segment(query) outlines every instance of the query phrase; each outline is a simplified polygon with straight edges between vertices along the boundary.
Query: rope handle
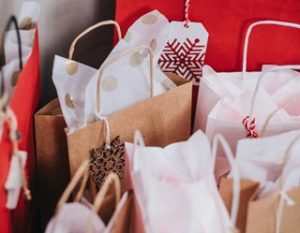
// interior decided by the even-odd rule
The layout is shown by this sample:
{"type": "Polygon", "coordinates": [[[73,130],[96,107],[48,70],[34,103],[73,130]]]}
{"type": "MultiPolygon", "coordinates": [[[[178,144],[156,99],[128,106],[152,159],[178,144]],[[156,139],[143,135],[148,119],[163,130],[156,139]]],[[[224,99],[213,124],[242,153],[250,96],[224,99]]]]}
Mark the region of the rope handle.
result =
{"type": "MultiPolygon", "coordinates": [[[[276,71],[281,71],[286,72],[291,70],[292,69],[300,69],[300,65],[288,65],[284,66],[278,66],[270,68],[266,70],[262,71],[258,78],[254,91],[251,101],[250,105],[249,114],[243,119],[242,123],[247,131],[248,131],[248,135],[246,136],[258,137],[259,135],[255,130],[255,125],[256,121],[254,116],[253,118],[255,104],[257,101],[257,97],[259,89],[259,88],[266,73],[276,71]]],[[[271,112],[271,116],[272,118],[272,114],[271,112]]]]}
{"type": "MultiPolygon", "coordinates": [[[[79,190],[81,192],[83,184],[85,187],[85,184],[84,179],[85,180],[88,173],[89,161],[87,160],[85,160],[81,165],[76,172],[74,176],[71,180],[60,198],[56,207],[55,213],[58,213],[62,206],[66,203],[69,198],[71,194],[74,190],[76,186],[79,182],[82,177],[83,177],[83,181],[79,190]]],[[[82,198],[77,195],[76,196],[78,202],[78,198],[82,198]]]]}
{"type": "Polygon", "coordinates": [[[232,152],[228,143],[224,137],[220,134],[216,134],[213,139],[212,146],[212,161],[213,161],[211,170],[214,171],[215,169],[216,160],[217,156],[217,151],[219,144],[221,145],[231,167],[232,174],[233,178],[233,199],[231,209],[231,215],[230,217],[232,225],[232,229],[230,230],[234,231],[236,224],[238,213],[240,197],[240,177],[238,169],[237,163],[232,152]]]}
{"type": "Polygon", "coordinates": [[[242,75],[243,79],[247,70],[247,60],[249,41],[250,35],[253,29],[254,28],[258,26],[265,25],[275,25],[280,26],[293,28],[300,29],[300,24],[293,23],[289,22],[272,20],[263,20],[261,21],[257,21],[251,24],[248,28],[246,33],[244,45],[243,50],[243,58],[242,71],[242,75]]]}
{"type": "Polygon", "coordinates": [[[103,78],[103,73],[105,69],[106,68],[117,61],[121,58],[125,56],[134,52],[137,52],[141,50],[148,50],[150,57],[149,56],[150,64],[149,62],[150,68],[150,97],[152,98],[154,94],[153,93],[153,78],[154,80],[153,73],[154,68],[153,63],[153,54],[152,50],[149,46],[143,45],[139,45],[141,46],[134,47],[127,49],[116,56],[104,62],[102,66],[100,67],[99,76],[97,81],[96,94],[96,109],[98,116],[101,116],[102,112],[101,105],[101,86],[103,78]]]}
{"type": "Polygon", "coordinates": [[[72,60],[74,52],[75,46],[79,39],[80,39],[87,34],[93,30],[100,27],[108,25],[114,25],[117,31],[118,39],[121,40],[122,38],[122,36],[120,26],[116,21],[111,20],[108,20],[104,21],[97,23],[94,25],[88,28],[78,35],[73,41],[70,46],[69,51],[69,60],[72,60]]]}

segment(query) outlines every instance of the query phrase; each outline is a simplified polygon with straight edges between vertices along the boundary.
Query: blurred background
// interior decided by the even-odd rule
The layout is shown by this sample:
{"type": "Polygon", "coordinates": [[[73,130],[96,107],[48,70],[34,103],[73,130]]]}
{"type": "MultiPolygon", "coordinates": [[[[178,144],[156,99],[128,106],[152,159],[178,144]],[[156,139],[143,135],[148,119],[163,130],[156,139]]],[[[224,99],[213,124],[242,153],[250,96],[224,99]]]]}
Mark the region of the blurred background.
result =
{"type": "MultiPolygon", "coordinates": [[[[42,89],[42,97],[40,105],[44,105],[56,96],[56,92],[51,78],[53,59],[55,54],[67,57],[69,47],[73,39],[82,31],[96,22],[108,19],[114,19],[115,9],[115,0],[36,0],[41,5],[41,10],[39,24],[41,59],[42,89]]],[[[108,54],[111,48],[112,37],[113,33],[113,28],[109,27],[105,27],[90,33],[79,41],[75,48],[74,59],[96,68],[99,66],[108,54]]],[[[7,20],[11,14],[19,15],[21,3],[25,0],[0,0],[0,31],[2,32],[7,20]]]]}

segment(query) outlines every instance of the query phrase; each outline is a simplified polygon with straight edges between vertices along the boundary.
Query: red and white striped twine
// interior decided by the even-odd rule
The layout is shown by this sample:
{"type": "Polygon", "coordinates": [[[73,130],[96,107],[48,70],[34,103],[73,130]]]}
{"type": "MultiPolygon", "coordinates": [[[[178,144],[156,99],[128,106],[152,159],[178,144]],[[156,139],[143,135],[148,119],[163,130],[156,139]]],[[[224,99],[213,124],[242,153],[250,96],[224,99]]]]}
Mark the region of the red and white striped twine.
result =
{"type": "Polygon", "coordinates": [[[246,116],[243,120],[242,122],[244,126],[244,127],[248,133],[247,136],[248,138],[252,137],[250,138],[258,138],[259,136],[258,132],[255,129],[256,119],[254,118],[251,120],[249,125],[249,116],[246,116]]]}
{"type": "Polygon", "coordinates": [[[185,22],[184,27],[188,28],[189,26],[189,22],[190,22],[189,18],[189,14],[190,0],[185,0],[185,5],[184,14],[185,22]]]}

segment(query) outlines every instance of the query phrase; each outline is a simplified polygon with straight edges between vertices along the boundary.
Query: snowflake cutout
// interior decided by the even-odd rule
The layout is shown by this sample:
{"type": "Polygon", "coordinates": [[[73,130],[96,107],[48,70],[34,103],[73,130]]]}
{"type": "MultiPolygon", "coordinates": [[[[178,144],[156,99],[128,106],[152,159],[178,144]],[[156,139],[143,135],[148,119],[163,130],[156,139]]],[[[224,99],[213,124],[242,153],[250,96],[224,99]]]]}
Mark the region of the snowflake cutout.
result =
{"type": "Polygon", "coordinates": [[[172,42],[168,41],[162,52],[162,53],[158,61],[158,63],[162,71],[175,73],[180,76],[187,80],[191,81],[195,84],[199,84],[202,73],[202,68],[204,65],[205,52],[204,51],[205,45],[201,45],[199,39],[195,39],[193,43],[188,37],[185,42],[184,41],[182,45],[176,38],[172,42]]]}

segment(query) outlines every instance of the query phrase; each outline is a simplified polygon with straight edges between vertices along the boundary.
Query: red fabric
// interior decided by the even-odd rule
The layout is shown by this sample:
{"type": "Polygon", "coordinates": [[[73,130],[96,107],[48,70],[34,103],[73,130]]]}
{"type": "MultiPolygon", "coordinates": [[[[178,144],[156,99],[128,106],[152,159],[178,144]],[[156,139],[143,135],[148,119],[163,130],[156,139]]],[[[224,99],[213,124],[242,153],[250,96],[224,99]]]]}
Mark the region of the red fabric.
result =
{"type": "MultiPolygon", "coordinates": [[[[209,35],[206,59],[206,64],[211,65],[216,71],[240,71],[242,66],[242,55],[243,41],[247,26],[254,21],[267,19],[280,20],[300,23],[300,0],[288,0],[284,1],[280,0],[213,0],[209,1],[205,0],[190,0],[190,20],[202,22],[208,31],[209,35]]],[[[300,30],[280,27],[278,26],[258,26],[253,32],[250,41],[248,61],[249,70],[259,70],[262,64],[291,64],[300,63],[300,51],[299,47],[300,37],[300,30]]],[[[184,0],[117,0],[116,7],[116,19],[120,24],[124,34],[130,25],[139,17],[156,8],[170,20],[184,20],[184,0]]]]}
{"type": "Polygon", "coordinates": [[[11,100],[10,105],[17,117],[19,129],[21,133],[20,150],[24,150],[28,152],[28,156],[26,164],[26,170],[29,181],[30,188],[32,192],[33,201],[27,202],[24,198],[22,193],[16,210],[10,211],[5,208],[6,200],[6,192],[4,188],[4,184],[7,177],[10,163],[11,151],[11,145],[9,141],[7,133],[4,132],[3,139],[0,144],[0,225],[0,233],[17,233],[30,232],[29,229],[32,219],[33,209],[33,202],[36,200],[34,183],[36,169],[35,166],[34,141],[33,134],[33,115],[39,101],[40,95],[40,83],[39,50],[38,31],[36,31],[35,39],[31,55],[24,66],[19,78],[18,82],[11,100]]]}

